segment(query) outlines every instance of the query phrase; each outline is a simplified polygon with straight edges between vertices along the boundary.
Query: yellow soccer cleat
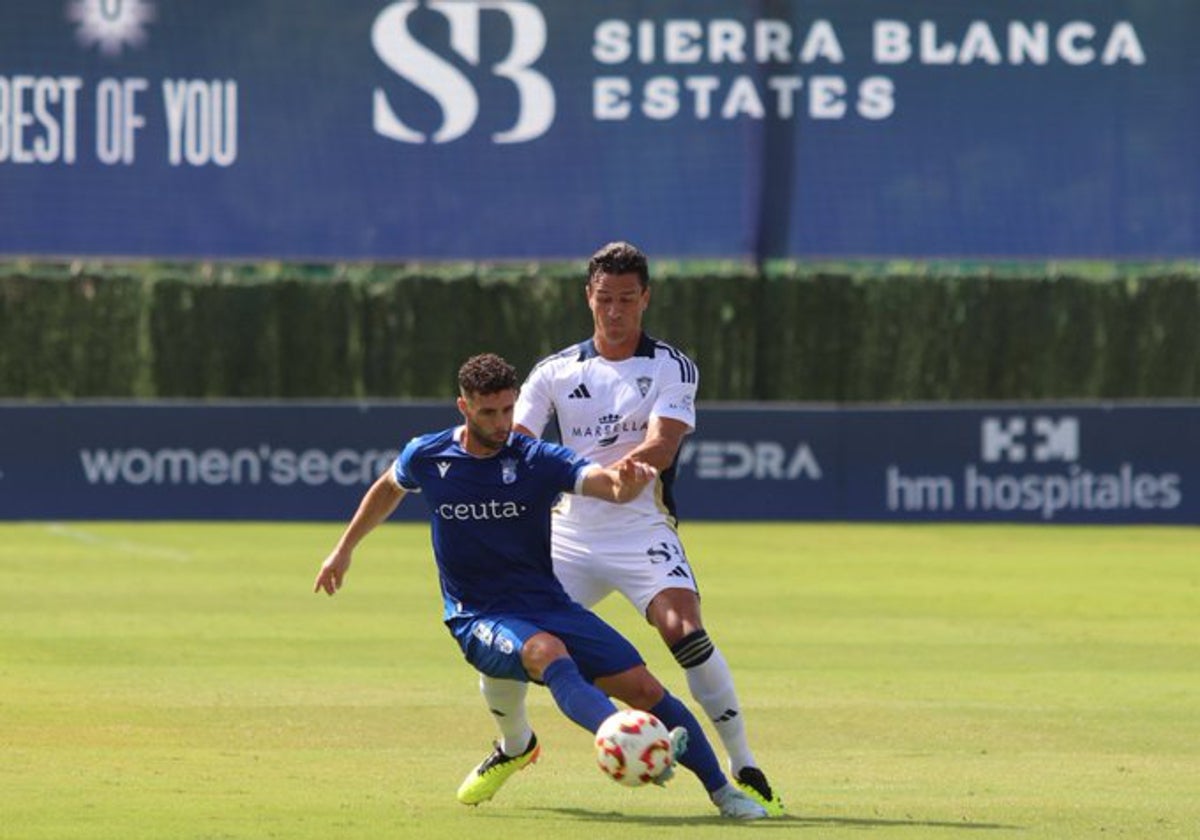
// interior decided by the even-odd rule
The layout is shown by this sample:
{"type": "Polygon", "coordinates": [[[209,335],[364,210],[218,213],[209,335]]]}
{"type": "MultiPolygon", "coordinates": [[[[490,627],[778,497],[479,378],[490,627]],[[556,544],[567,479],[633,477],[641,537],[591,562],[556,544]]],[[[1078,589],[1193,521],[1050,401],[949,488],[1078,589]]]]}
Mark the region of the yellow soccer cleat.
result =
{"type": "Polygon", "coordinates": [[[763,772],[755,767],[743,767],[736,775],[736,783],[738,788],[753,799],[765,809],[769,817],[781,816],[784,811],[784,805],[778,795],[774,793],[763,772]]]}
{"type": "Polygon", "coordinates": [[[468,805],[475,805],[491,799],[512,775],[530,765],[538,759],[540,750],[535,734],[525,751],[516,756],[509,756],[503,753],[497,741],[491,754],[479,765],[468,774],[461,784],[456,795],[459,802],[468,805]]]}

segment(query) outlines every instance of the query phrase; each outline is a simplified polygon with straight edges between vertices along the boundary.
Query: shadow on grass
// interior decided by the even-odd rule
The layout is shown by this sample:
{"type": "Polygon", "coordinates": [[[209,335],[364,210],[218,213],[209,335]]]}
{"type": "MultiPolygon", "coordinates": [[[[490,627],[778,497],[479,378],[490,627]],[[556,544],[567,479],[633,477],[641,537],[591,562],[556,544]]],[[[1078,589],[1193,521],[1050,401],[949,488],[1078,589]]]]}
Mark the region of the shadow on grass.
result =
{"type": "MultiPolygon", "coordinates": [[[[786,814],[782,816],[752,822],[758,829],[787,828],[847,827],[852,828],[902,828],[906,827],[969,830],[1020,830],[1022,826],[1008,824],[961,821],[946,821],[843,817],[807,817],[795,814],[786,814]]],[[[731,821],[714,814],[691,817],[634,815],[613,811],[602,812],[575,808],[534,808],[530,809],[584,821],[680,827],[708,825],[730,825],[731,821]]]]}

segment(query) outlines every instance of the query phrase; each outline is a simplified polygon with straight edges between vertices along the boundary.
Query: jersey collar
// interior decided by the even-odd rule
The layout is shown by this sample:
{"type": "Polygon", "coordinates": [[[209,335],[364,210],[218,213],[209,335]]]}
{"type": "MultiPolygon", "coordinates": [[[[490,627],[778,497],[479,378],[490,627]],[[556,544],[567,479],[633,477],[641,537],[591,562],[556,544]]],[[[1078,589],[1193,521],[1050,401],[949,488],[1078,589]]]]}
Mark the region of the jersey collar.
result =
{"type": "MultiPolygon", "coordinates": [[[[466,449],[464,441],[466,428],[465,424],[454,427],[452,434],[452,438],[454,442],[462,452],[470,457],[480,460],[495,457],[495,455],[481,456],[475,455],[466,449]]],[[[506,448],[512,445],[515,432],[510,432],[506,440],[505,446],[506,448]]]]}
{"type": "MultiPolygon", "coordinates": [[[[655,354],[656,340],[643,330],[632,357],[644,357],[653,358],[655,354]]],[[[592,337],[578,344],[579,351],[577,360],[581,362],[589,359],[601,357],[592,337]]]]}

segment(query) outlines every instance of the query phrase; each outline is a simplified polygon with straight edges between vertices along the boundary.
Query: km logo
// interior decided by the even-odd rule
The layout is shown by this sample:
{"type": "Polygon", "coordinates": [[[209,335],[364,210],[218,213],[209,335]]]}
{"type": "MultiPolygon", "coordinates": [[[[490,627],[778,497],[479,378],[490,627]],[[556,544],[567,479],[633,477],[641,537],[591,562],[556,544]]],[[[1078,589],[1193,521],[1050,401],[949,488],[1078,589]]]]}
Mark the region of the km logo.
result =
{"type": "Polygon", "coordinates": [[[1033,416],[1031,430],[1025,416],[1004,417],[984,417],[981,426],[981,449],[983,460],[990,463],[1002,461],[1015,462],[1026,462],[1032,450],[1032,461],[1041,463],[1058,460],[1066,462],[1078,461],[1080,448],[1080,425],[1077,417],[1068,416],[1057,419],[1047,416],[1033,416]]]}
{"type": "MultiPolygon", "coordinates": [[[[410,16],[421,5],[415,0],[389,4],[375,19],[371,35],[374,51],[389,69],[434,99],[441,112],[441,124],[431,137],[403,122],[383,90],[375,88],[373,103],[373,128],[380,135],[405,143],[448,143],[464,136],[475,125],[480,109],[479,95],[472,81],[455,65],[419,41],[410,30],[410,16]]],[[[545,19],[534,4],[520,0],[429,0],[424,7],[443,16],[449,24],[450,48],[468,64],[478,67],[481,61],[480,34],[482,12],[494,12],[506,15],[512,27],[512,44],[506,56],[490,70],[494,76],[511,82],[517,90],[519,105],[514,126],[491,136],[495,143],[506,144],[528,142],[547,132],[555,115],[555,93],[548,79],[531,67],[545,49],[547,35],[545,19]]]]}

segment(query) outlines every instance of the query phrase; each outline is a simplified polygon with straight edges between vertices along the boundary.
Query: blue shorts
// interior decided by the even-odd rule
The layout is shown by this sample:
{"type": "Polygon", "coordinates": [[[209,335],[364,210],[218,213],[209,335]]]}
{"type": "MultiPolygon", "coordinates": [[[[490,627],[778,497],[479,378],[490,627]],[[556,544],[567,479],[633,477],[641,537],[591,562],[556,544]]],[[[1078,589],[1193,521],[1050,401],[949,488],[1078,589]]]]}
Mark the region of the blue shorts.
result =
{"type": "Polygon", "coordinates": [[[562,641],[585,679],[589,681],[623,672],[644,663],[636,647],[595,614],[575,603],[559,609],[534,613],[508,613],[450,619],[446,623],[468,662],[481,672],[492,677],[531,681],[521,661],[521,652],[526,641],[539,632],[551,633],[562,641]]]}

